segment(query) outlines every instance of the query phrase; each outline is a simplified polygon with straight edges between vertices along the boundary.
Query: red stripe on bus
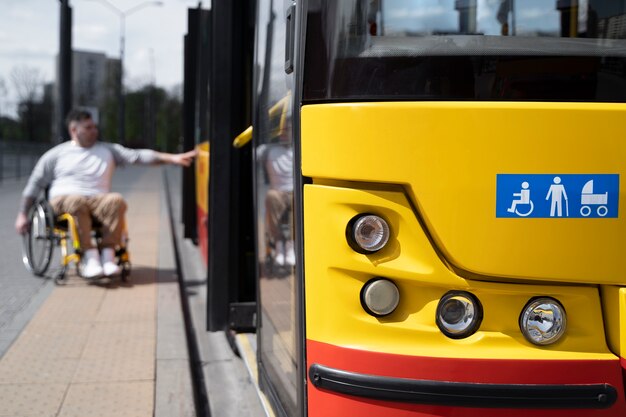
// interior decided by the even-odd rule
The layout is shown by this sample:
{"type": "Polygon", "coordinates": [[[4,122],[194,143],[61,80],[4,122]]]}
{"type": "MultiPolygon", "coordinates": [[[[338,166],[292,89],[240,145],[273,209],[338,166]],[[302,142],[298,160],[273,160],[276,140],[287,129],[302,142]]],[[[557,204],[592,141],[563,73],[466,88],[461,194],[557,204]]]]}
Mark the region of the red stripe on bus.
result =
{"type": "MultiPolygon", "coordinates": [[[[589,384],[606,383],[612,385],[618,392],[618,398],[615,404],[607,409],[583,409],[549,410],[549,417],[609,417],[626,416],[622,373],[623,359],[610,360],[531,360],[440,358],[390,354],[340,347],[325,343],[307,340],[307,370],[314,363],[351,372],[382,376],[423,380],[504,384],[589,384]]],[[[308,387],[308,417],[359,416],[393,417],[408,416],[414,417],[431,416],[496,417],[524,417],[538,413],[537,409],[476,408],[440,406],[380,401],[340,394],[318,389],[309,380],[308,387]]]]}
{"type": "Polygon", "coordinates": [[[209,248],[208,235],[208,215],[200,206],[196,206],[197,208],[197,226],[198,240],[200,248],[200,252],[202,256],[205,266],[208,266],[208,252],[209,248]]]}

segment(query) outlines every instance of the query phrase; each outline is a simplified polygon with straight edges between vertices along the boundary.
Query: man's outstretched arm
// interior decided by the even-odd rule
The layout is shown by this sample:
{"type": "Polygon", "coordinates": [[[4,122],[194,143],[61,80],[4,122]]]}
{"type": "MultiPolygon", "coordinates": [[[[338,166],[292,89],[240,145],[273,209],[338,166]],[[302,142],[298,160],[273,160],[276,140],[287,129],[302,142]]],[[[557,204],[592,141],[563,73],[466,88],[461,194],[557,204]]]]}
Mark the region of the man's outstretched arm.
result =
{"type": "Polygon", "coordinates": [[[197,150],[192,150],[187,152],[177,154],[158,152],[156,152],[156,163],[160,163],[180,165],[180,166],[189,167],[192,163],[194,159],[197,155],[197,150]]]}

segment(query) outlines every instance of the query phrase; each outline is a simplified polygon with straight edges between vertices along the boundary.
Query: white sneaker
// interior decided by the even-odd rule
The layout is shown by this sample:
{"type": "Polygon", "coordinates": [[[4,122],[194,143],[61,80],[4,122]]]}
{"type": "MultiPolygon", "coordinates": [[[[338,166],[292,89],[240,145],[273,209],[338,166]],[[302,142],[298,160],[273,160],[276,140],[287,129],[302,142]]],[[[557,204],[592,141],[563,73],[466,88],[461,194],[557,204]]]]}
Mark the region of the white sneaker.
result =
{"type": "Polygon", "coordinates": [[[275,261],[277,265],[282,266],[285,264],[284,243],[283,241],[278,241],[276,242],[275,253],[275,261]]]}
{"type": "Polygon", "coordinates": [[[103,274],[103,268],[100,261],[100,257],[97,249],[94,248],[86,250],[82,257],[82,262],[81,274],[83,278],[90,279],[97,278],[103,274]]]}
{"type": "Polygon", "coordinates": [[[293,266],[294,266],[296,262],[294,248],[294,243],[292,240],[288,240],[285,245],[285,260],[288,265],[293,266]]]}
{"type": "Polygon", "coordinates": [[[121,273],[121,267],[116,263],[115,258],[115,253],[114,249],[110,248],[103,248],[102,251],[101,258],[103,271],[105,276],[109,276],[121,273]]]}

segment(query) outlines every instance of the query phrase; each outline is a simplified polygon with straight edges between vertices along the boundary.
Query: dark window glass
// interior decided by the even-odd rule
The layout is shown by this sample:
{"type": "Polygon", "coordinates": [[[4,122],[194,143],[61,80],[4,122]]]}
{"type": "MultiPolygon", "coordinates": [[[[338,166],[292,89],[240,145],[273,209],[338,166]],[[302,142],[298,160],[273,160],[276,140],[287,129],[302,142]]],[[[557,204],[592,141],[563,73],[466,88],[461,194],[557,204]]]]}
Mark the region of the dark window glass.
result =
{"type": "Polygon", "coordinates": [[[517,100],[622,102],[626,100],[626,0],[341,0],[311,0],[307,17],[304,92],[304,101],[367,100],[517,100]]]}
{"type": "Polygon", "coordinates": [[[257,26],[255,68],[257,112],[254,127],[256,216],[259,282],[259,292],[261,308],[258,349],[262,367],[288,415],[295,415],[297,398],[296,345],[296,332],[297,328],[294,267],[295,263],[295,252],[293,236],[293,144],[291,116],[291,86],[293,76],[286,74],[284,69],[286,28],[285,21],[286,10],[291,4],[291,0],[262,0],[257,3],[257,26]]]}

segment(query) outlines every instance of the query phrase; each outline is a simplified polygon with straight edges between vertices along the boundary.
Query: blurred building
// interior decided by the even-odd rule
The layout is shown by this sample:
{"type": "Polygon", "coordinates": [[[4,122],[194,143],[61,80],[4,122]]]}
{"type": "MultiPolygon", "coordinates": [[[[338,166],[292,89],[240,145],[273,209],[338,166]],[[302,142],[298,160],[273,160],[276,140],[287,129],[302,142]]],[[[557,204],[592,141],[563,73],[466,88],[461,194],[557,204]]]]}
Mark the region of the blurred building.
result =
{"type": "MultiPolygon", "coordinates": [[[[72,107],[83,108],[91,112],[96,123],[106,123],[105,116],[109,107],[115,102],[119,89],[119,82],[120,60],[115,58],[109,58],[101,52],[74,50],[72,54],[72,107]]],[[[57,73],[56,78],[58,83],[59,77],[57,64],[57,73]]]]}
{"type": "Polygon", "coordinates": [[[120,63],[119,59],[115,59],[107,58],[105,54],[100,52],[81,51],[75,50],[72,55],[72,102],[74,107],[80,107],[90,110],[97,124],[98,123],[100,114],[104,109],[107,99],[116,96],[118,87],[117,82],[117,73],[120,63]]]}

